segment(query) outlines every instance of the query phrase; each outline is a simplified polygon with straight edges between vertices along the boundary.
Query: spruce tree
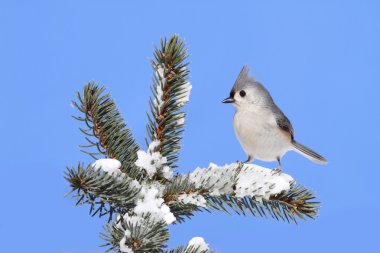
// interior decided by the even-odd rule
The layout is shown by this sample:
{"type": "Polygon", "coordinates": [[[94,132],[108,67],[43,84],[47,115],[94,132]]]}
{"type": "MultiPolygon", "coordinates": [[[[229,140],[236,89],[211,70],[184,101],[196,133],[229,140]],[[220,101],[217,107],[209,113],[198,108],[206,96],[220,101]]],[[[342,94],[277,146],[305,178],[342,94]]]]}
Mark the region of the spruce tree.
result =
{"type": "Polygon", "coordinates": [[[90,215],[106,216],[108,221],[100,235],[104,240],[105,251],[143,253],[147,252],[196,253],[211,252],[207,244],[199,237],[194,238],[185,246],[180,246],[174,249],[167,249],[166,244],[170,237],[168,229],[169,224],[180,225],[198,212],[212,212],[217,211],[257,217],[267,217],[297,223],[297,219],[315,218],[319,209],[319,203],[315,201],[315,195],[311,191],[295,182],[291,176],[284,174],[273,174],[270,169],[250,164],[237,163],[221,166],[211,164],[206,168],[197,168],[192,173],[181,174],[177,164],[181,147],[181,142],[186,113],[183,108],[189,100],[191,86],[189,82],[188,55],[184,41],[175,35],[168,39],[161,39],[159,47],[155,48],[151,63],[153,71],[147,129],[146,148],[142,148],[136,141],[117,108],[114,101],[104,87],[93,82],[88,83],[77,95],[77,100],[72,102],[82,115],[73,117],[83,123],[80,130],[85,136],[87,142],[82,151],[95,159],[92,164],[80,164],[67,168],[65,178],[69,182],[71,190],[68,194],[76,199],[76,205],[89,205],[90,215]]]}

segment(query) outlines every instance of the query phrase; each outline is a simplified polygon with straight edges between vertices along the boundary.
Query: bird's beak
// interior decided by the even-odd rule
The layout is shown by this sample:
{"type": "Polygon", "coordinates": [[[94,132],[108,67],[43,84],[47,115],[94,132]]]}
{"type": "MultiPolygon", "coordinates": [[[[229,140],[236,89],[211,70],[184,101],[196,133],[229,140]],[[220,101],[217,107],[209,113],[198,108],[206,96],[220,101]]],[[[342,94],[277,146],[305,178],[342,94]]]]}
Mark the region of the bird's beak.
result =
{"type": "Polygon", "coordinates": [[[225,99],[221,102],[224,103],[234,103],[235,102],[234,98],[229,97],[225,99]]]}

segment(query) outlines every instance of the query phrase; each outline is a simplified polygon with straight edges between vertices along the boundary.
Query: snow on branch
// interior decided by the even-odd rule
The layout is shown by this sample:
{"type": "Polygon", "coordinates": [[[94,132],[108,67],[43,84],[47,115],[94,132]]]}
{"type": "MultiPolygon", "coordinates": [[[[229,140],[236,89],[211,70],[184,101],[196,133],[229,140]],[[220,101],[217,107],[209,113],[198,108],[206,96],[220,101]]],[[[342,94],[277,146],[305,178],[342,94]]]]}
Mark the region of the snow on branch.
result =
{"type": "Polygon", "coordinates": [[[151,141],[158,140],[159,142],[158,151],[167,158],[167,165],[174,169],[177,167],[177,161],[181,147],[180,143],[184,126],[186,113],[183,110],[184,105],[189,101],[190,93],[192,86],[188,80],[189,71],[187,67],[188,65],[187,59],[188,55],[184,41],[179,39],[175,34],[169,40],[165,39],[161,39],[161,49],[156,48],[154,54],[154,58],[151,62],[154,72],[151,89],[153,94],[149,102],[151,113],[148,117],[149,124],[147,126],[148,134],[151,141]]]}
{"type": "Polygon", "coordinates": [[[155,175],[158,173],[160,173],[162,177],[163,177],[169,180],[173,177],[173,173],[167,165],[167,158],[163,156],[162,156],[160,152],[158,152],[158,148],[160,144],[160,140],[154,140],[149,146],[147,152],[140,150],[137,153],[138,160],[135,163],[135,165],[143,169],[147,174],[150,179],[155,175]]]}
{"type": "Polygon", "coordinates": [[[233,163],[229,165],[225,165],[220,167],[215,164],[211,163],[208,168],[198,168],[190,174],[190,181],[193,182],[196,188],[208,189],[209,196],[215,196],[226,195],[235,196],[239,198],[248,197],[261,201],[262,199],[269,200],[271,196],[276,195],[282,192],[289,190],[294,181],[294,180],[291,176],[284,173],[280,174],[274,174],[273,170],[252,164],[247,164],[233,163]]]}
{"type": "Polygon", "coordinates": [[[165,251],[165,253],[215,253],[215,251],[211,251],[208,244],[205,241],[202,237],[195,237],[191,239],[186,246],[180,246],[175,249],[173,249],[169,251],[165,251]]]}
{"type": "Polygon", "coordinates": [[[197,251],[206,252],[210,250],[209,246],[204,240],[202,237],[195,237],[191,239],[188,244],[187,249],[196,249],[197,251]]]}
{"type": "Polygon", "coordinates": [[[158,221],[151,218],[149,214],[142,216],[130,215],[126,214],[123,216],[118,216],[113,224],[107,224],[105,227],[105,233],[101,234],[101,236],[107,243],[102,246],[107,246],[116,252],[130,253],[137,252],[161,252],[159,249],[166,247],[165,243],[169,238],[169,233],[167,225],[164,221],[158,221]]]}
{"type": "MultiPolygon", "coordinates": [[[[293,178],[286,174],[274,174],[273,170],[252,164],[232,163],[231,165],[219,166],[212,164],[207,168],[198,168],[188,176],[189,182],[187,190],[179,193],[179,195],[184,193],[201,194],[207,201],[205,209],[210,210],[217,210],[230,213],[230,209],[239,214],[245,215],[249,213],[256,217],[261,217],[269,215],[277,220],[281,219],[288,222],[292,221],[297,223],[297,218],[303,219],[316,217],[319,209],[319,202],[315,202],[315,194],[307,188],[297,184],[293,178]]],[[[191,213],[175,209],[175,214],[178,220],[178,213],[190,218],[191,213]]],[[[169,199],[176,199],[172,193],[169,199]]],[[[168,206],[172,207],[173,203],[168,206]]],[[[197,209],[193,208],[192,212],[197,209]]],[[[198,210],[203,211],[199,207],[198,210]]]]}
{"type": "Polygon", "coordinates": [[[106,173],[108,173],[116,177],[121,175],[123,174],[120,169],[121,165],[120,161],[119,161],[115,159],[99,159],[92,164],[94,170],[96,171],[100,171],[100,170],[106,173]]]}
{"type": "Polygon", "coordinates": [[[96,165],[89,165],[85,168],[81,163],[75,168],[67,168],[65,175],[65,179],[69,182],[72,189],[67,195],[75,192],[73,198],[77,199],[76,205],[90,204],[90,214],[94,215],[99,213],[99,216],[108,215],[112,218],[112,214],[116,212],[117,213],[133,207],[140,191],[139,183],[135,180],[127,176],[123,173],[119,172],[119,164],[115,167],[107,167],[108,161],[112,165],[118,164],[118,161],[113,161],[111,158],[93,163],[96,165]]]}
{"type": "MultiPolygon", "coordinates": [[[[160,221],[164,221],[168,224],[173,223],[176,219],[170,211],[170,209],[164,202],[163,195],[164,185],[154,181],[149,183],[145,182],[141,184],[135,180],[132,181],[134,188],[140,189],[135,202],[135,206],[133,210],[134,215],[141,218],[148,214],[153,220],[160,221]]],[[[100,159],[93,163],[92,168],[96,171],[100,171],[100,170],[117,178],[122,178],[126,175],[120,171],[121,163],[115,159],[100,159]]],[[[162,160],[164,160],[159,152],[152,152],[158,144],[158,142],[154,142],[149,146],[150,152],[150,156],[145,153],[148,157],[141,158],[140,162],[140,153],[136,164],[142,164],[142,166],[150,166],[150,170],[156,173],[158,168],[162,167],[162,160]],[[154,154],[152,158],[152,153],[154,154]]],[[[124,218],[127,219],[129,217],[128,215],[124,218]]]]}
{"type": "Polygon", "coordinates": [[[164,199],[162,198],[162,194],[163,186],[156,184],[152,184],[150,185],[143,185],[140,193],[139,198],[136,203],[136,206],[133,211],[138,216],[142,216],[145,214],[149,214],[154,220],[161,221],[161,220],[165,221],[168,225],[174,222],[176,219],[172,213],[170,212],[170,208],[164,203],[164,199]]]}

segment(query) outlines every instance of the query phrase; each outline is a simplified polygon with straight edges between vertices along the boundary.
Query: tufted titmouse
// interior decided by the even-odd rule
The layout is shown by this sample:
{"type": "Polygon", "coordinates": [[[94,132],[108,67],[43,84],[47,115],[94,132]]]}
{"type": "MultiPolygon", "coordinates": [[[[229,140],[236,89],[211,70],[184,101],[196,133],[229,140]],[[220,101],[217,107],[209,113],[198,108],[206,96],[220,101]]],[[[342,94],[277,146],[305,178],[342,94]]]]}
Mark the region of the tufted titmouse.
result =
{"type": "Polygon", "coordinates": [[[264,86],[255,80],[251,74],[247,65],[245,65],[237,78],[228,98],[224,99],[222,103],[232,103],[237,108],[233,119],[233,123],[236,135],[245,152],[248,156],[247,162],[253,161],[253,159],[257,159],[265,161],[278,161],[278,168],[276,172],[281,173],[281,158],[288,150],[293,150],[304,156],[314,162],[321,164],[327,164],[327,160],[323,157],[310,149],[299,143],[294,138],[294,133],[293,128],[289,120],[274,102],[271,96],[264,86]]]}

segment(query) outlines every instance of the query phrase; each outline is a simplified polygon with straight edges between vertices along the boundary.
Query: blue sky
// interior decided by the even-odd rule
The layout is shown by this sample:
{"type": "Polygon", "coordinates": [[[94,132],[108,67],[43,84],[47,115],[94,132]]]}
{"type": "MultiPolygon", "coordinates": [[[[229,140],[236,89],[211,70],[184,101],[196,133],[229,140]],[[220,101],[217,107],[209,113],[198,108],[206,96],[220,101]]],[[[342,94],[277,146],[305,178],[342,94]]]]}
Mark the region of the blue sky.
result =
{"type": "MultiPolygon", "coordinates": [[[[225,98],[242,66],[249,63],[255,77],[268,88],[275,100],[292,122],[299,141],[321,153],[330,160],[327,166],[316,165],[294,153],[288,153],[283,160],[284,171],[290,174],[301,184],[315,190],[322,204],[320,215],[315,221],[302,222],[298,225],[250,217],[231,216],[219,213],[201,213],[185,223],[171,227],[170,247],[187,243],[193,236],[202,236],[219,253],[242,252],[353,252],[373,252],[377,246],[380,205],[378,199],[380,123],[379,103],[380,61],[380,2],[374,1],[200,1],[193,3],[170,1],[8,1],[0,0],[0,97],[2,146],[0,224],[0,252],[92,253],[104,251],[96,247],[102,243],[98,236],[104,221],[88,216],[88,207],[75,207],[72,199],[62,197],[70,188],[63,178],[64,166],[92,160],[79,152],[78,145],[85,142],[78,128],[80,124],[69,117],[77,112],[70,106],[70,101],[86,82],[93,80],[107,86],[137,139],[142,145],[144,139],[150,80],[152,73],[149,63],[154,44],[158,44],[160,36],[167,36],[176,33],[185,38],[190,51],[192,92],[179,170],[186,172],[210,162],[223,164],[246,158],[234,134],[232,124],[233,107],[219,102],[225,98]]],[[[258,163],[273,168],[275,163],[258,163]]]]}

